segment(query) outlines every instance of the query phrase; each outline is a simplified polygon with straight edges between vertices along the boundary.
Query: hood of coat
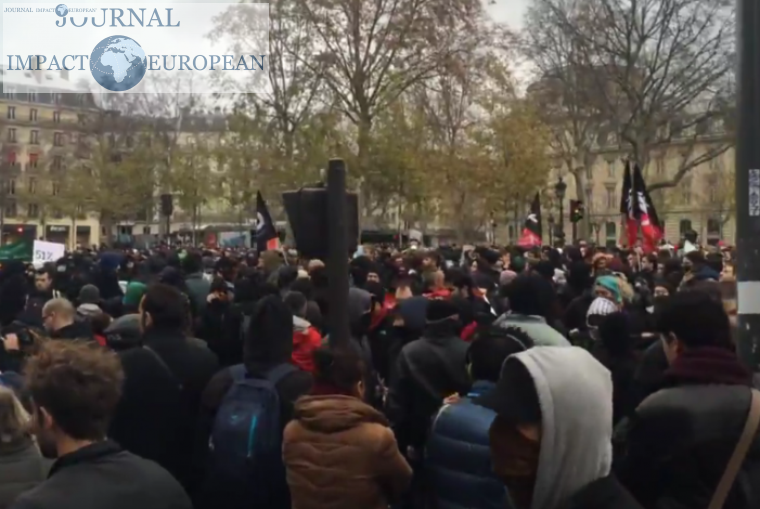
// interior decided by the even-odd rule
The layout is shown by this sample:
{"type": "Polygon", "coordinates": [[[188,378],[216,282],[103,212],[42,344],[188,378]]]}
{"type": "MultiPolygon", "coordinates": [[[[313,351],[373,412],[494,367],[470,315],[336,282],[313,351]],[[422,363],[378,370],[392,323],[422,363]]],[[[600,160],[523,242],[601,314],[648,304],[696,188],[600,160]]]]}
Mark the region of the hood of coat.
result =
{"type": "Polygon", "coordinates": [[[293,344],[293,316],[289,308],[279,297],[270,295],[260,300],[255,306],[250,319],[250,324],[245,336],[244,345],[244,362],[250,373],[261,373],[274,366],[282,363],[289,362],[292,354],[293,344]]]}
{"type": "Polygon", "coordinates": [[[542,415],[542,429],[539,462],[531,509],[558,509],[576,492],[590,483],[610,474],[612,459],[612,384],[610,372],[585,350],[577,347],[535,347],[513,356],[524,364],[534,381],[542,415]]]}
{"type": "Polygon", "coordinates": [[[297,316],[293,316],[293,324],[294,332],[306,333],[311,325],[311,323],[305,319],[297,316]]]}
{"type": "Polygon", "coordinates": [[[294,409],[294,418],[307,428],[314,431],[326,433],[339,432],[353,428],[363,423],[374,423],[388,426],[388,422],[385,416],[359,399],[351,396],[335,395],[327,395],[325,396],[306,396],[299,399],[296,403],[294,409]]]}

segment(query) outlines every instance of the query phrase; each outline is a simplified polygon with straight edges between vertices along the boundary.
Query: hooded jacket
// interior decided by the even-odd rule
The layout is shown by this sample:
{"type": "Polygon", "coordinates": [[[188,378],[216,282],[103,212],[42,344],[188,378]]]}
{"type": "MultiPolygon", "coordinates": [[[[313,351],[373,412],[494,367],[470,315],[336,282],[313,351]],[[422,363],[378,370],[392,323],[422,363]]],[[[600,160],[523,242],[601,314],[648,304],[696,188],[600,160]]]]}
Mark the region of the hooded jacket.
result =
{"type": "Polygon", "coordinates": [[[313,354],[314,350],[321,345],[322,338],[318,331],[305,319],[297,316],[293,316],[293,347],[292,362],[302,370],[313,373],[314,369],[313,354]]]}
{"type": "Polygon", "coordinates": [[[551,347],[536,347],[512,356],[524,364],[534,382],[542,414],[542,427],[540,453],[531,509],[560,509],[575,495],[592,483],[609,476],[612,464],[612,396],[613,388],[610,372],[583,349],[576,347],[561,348],[551,347]]]}
{"type": "Polygon", "coordinates": [[[411,481],[412,470],[401,454],[387,421],[382,414],[357,398],[340,395],[303,397],[296,403],[294,419],[286,426],[283,442],[283,455],[294,509],[386,509],[391,502],[398,501],[411,481]]]}

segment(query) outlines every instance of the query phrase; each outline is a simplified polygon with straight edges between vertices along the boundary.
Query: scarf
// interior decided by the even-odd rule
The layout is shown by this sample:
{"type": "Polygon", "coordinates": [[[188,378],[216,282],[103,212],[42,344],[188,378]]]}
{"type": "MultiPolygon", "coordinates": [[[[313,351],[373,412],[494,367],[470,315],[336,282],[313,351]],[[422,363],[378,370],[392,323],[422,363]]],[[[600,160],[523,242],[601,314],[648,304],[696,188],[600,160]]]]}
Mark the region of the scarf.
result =
{"type": "Polygon", "coordinates": [[[664,374],[664,382],[666,386],[691,385],[703,385],[710,384],[752,386],[753,374],[740,361],[735,352],[724,348],[716,347],[699,347],[684,352],[676,358],[664,374]]]}

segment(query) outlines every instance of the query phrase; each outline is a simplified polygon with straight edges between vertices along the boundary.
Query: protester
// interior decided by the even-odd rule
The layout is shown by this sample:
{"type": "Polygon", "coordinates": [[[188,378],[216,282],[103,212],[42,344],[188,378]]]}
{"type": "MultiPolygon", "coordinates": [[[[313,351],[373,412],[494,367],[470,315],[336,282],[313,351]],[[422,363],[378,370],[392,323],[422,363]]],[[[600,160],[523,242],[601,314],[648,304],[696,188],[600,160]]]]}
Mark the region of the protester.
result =
{"type": "Polygon", "coordinates": [[[533,341],[527,334],[516,328],[488,328],[478,332],[467,353],[467,362],[473,383],[465,398],[456,398],[440,410],[433,421],[425,450],[425,464],[432,480],[436,507],[484,509],[503,509],[505,496],[503,484],[494,474],[491,466],[489,444],[489,429],[496,415],[493,411],[474,404],[472,400],[481,397],[493,390],[498,380],[502,365],[508,356],[532,347],[533,341]]]}
{"type": "Polygon", "coordinates": [[[517,509],[543,508],[552,509],[559,508],[642,509],[612,474],[612,385],[609,372],[586,351],[577,347],[537,347],[513,355],[504,362],[496,388],[475,401],[497,413],[489,432],[493,470],[506,486],[511,500],[517,509]]]}
{"type": "Polygon", "coordinates": [[[325,347],[314,351],[315,377],[311,395],[302,397],[296,402],[293,421],[286,427],[283,442],[283,453],[292,500],[292,509],[351,509],[359,507],[370,509],[384,509],[400,499],[410,482],[412,471],[400,452],[387,420],[382,414],[364,402],[364,364],[358,353],[351,349],[335,350],[325,347]]]}
{"type": "Polygon", "coordinates": [[[7,387],[0,383],[0,509],[7,509],[19,495],[33,488],[45,480],[51,463],[43,458],[33,438],[28,432],[30,418],[11,388],[7,387]]]}
{"type": "Polygon", "coordinates": [[[320,334],[305,317],[307,312],[307,301],[304,295],[299,292],[291,291],[285,296],[284,301],[288,306],[293,314],[293,347],[292,362],[302,370],[313,373],[314,369],[313,360],[313,353],[322,344],[322,338],[320,334]]]}
{"type": "Polygon", "coordinates": [[[66,299],[62,298],[56,298],[46,302],[42,310],[43,324],[51,338],[56,339],[74,340],[79,339],[93,340],[92,330],[88,322],[77,318],[77,313],[72,303],[66,299]]]}
{"type": "Polygon", "coordinates": [[[102,507],[117,509],[192,509],[191,501],[181,486],[168,472],[156,464],[122,450],[119,445],[106,438],[109,422],[119,401],[123,374],[117,357],[91,342],[61,341],[46,343],[37,355],[29,360],[25,368],[26,384],[33,400],[33,429],[42,450],[50,450],[57,458],[46,481],[31,490],[21,494],[10,507],[14,509],[75,509],[102,507]]]}
{"type": "MultiPolygon", "coordinates": [[[[621,460],[618,472],[621,480],[644,507],[708,507],[747,420],[752,396],[751,389],[756,386],[752,373],[737,359],[728,317],[719,301],[703,291],[676,292],[660,317],[658,326],[666,359],[669,365],[662,380],[663,389],[650,396],[639,405],[632,417],[626,438],[626,456],[621,460]]],[[[760,481],[760,458],[757,438],[755,438],[723,507],[727,509],[752,507],[758,496],[756,487],[760,481]]]]}
{"type": "Polygon", "coordinates": [[[100,291],[95,285],[87,284],[80,289],[79,295],[77,300],[78,304],[76,311],[79,316],[85,318],[90,318],[102,314],[103,312],[99,305],[101,300],[100,297],[100,291]]]}

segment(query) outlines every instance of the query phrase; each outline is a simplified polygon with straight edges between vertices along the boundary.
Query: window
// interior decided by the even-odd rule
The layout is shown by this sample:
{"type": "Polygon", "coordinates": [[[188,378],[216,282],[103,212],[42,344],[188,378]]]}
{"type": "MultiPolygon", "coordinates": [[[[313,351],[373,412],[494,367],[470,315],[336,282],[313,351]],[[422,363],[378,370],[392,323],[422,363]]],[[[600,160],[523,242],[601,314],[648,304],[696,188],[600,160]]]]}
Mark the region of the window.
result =
{"type": "Polygon", "coordinates": [[[692,193],[691,192],[691,187],[692,187],[690,179],[683,179],[681,186],[681,195],[682,203],[686,205],[691,204],[692,193]]]}
{"type": "Polygon", "coordinates": [[[10,99],[11,100],[15,98],[15,89],[13,86],[5,85],[3,88],[3,95],[4,95],[6,99],[10,99]]]}
{"type": "Polygon", "coordinates": [[[515,229],[514,225],[508,225],[508,236],[510,240],[516,239],[515,238],[515,229]]]}
{"type": "Polygon", "coordinates": [[[28,181],[28,188],[29,194],[35,194],[36,190],[36,184],[37,186],[36,180],[34,177],[30,177],[28,181]]]}
{"type": "Polygon", "coordinates": [[[614,222],[606,222],[605,227],[605,236],[608,238],[616,238],[617,234],[616,229],[616,223],[614,222]]]}
{"type": "Polygon", "coordinates": [[[655,161],[656,170],[656,174],[659,176],[663,176],[665,173],[665,157],[663,156],[658,156],[655,161]]]}
{"type": "Polygon", "coordinates": [[[14,106],[8,106],[7,111],[7,118],[10,119],[15,119],[16,109],[14,106]]]}
{"type": "Polygon", "coordinates": [[[60,193],[60,183],[58,182],[53,182],[52,185],[52,195],[54,196],[58,196],[60,193]]]}
{"type": "Polygon", "coordinates": [[[151,233],[151,227],[149,226],[143,226],[143,235],[150,235],[151,233]]]}
{"type": "Polygon", "coordinates": [[[38,145],[39,143],[39,131],[35,130],[31,130],[30,133],[30,144],[34,145],[38,145]]]}
{"type": "Polygon", "coordinates": [[[593,186],[592,184],[587,184],[585,188],[585,200],[588,205],[592,202],[593,186]]]}
{"type": "Polygon", "coordinates": [[[52,215],[54,219],[62,219],[63,217],[63,212],[59,209],[55,208],[57,209],[53,209],[52,214],[52,215]]]}
{"type": "Polygon", "coordinates": [[[75,211],[77,217],[83,220],[86,216],[84,209],[84,205],[78,204],[75,211]]]}
{"type": "Polygon", "coordinates": [[[30,90],[28,93],[28,98],[29,102],[37,102],[37,92],[33,90],[30,90]]]}
{"type": "Polygon", "coordinates": [[[606,203],[608,209],[614,209],[617,205],[616,195],[615,188],[609,185],[606,189],[606,203]]]}
{"type": "Polygon", "coordinates": [[[679,233],[682,238],[686,233],[693,231],[692,230],[692,224],[690,220],[688,219],[682,219],[679,223],[679,233]]]}
{"type": "Polygon", "coordinates": [[[52,167],[55,170],[61,170],[62,166],[62,156],[58,155],[56,155],[55,157],[54,155],[52,167]]]}
{"type": "Polygon", "coordinates": [[[33,122],[37,121],[38,115],[38,110],[36,109],[30,109],[29,114],[29,120],[33,122]]]}
{"type": "Polygon", "coordinates": [[[63,133],[56,132],[55,134],[54,132],[54,146],[60,147],[63,146],[63,133]]]}
{"type": "Polygon", "coordinates": [[[29,168],[37,168],[38,165],[39,155],[38,153],[32,153],[30,154],[29,155],[29,168]]]}
{"type": "Polygon", "coordinates": [[[615,175],[616,165],[616,161],[613,159],[607,161],[607,165],[608,175],[610,177],[614,177],[615,175]]]}
{"type": "Polygon", "coordinates": [[[707,234],[708,238],[712,238],[716,237],[719,238],[722,236],[721,227],[721,223],[719,219],[715,218],[708,218],[707,223],[707,234]]]}
{"type": "Polygon", "coordinates": [[[17,217],[18,213],[17,212],[17,205],[15,201],[8,201],[5,205],[5,216],[8,217],[17,217]]]}
{"type": "Polygon", "coordinates": [[[16,142],[16,129],[14,128],[9,128],[8,131],[8,137],[7,135],[8,142],[16,142]]]}
{"type": "Polygon", "coordinates": [[[16,183],[14,179],[11,179],[6,182],[6,190],[7,194],[11,195],[15,195],[16,187],[16,183]]]}
{"type": "Polygon", "coordinates": [[[17,157],[16,152],[12,152],[14,151],[8,153],[8,157],[7,161],[9,165],[14,166],[16,166],[15,165],[17,161],[17,157]]]}
{"type": "Polygon", "coordinates": [[[35,203],[29,203],[27,209],[27,214],[29,218],[37,218],[39,215],[39,206],[35,203]]]}
{"type": "Polygon", "coordinates": [[[593,178],[593,167],[590,165],[586,165],[585,170],[586,179],[590,182],[593,178]]]}
{"type": "Polygon", "coordinates": [[[54,111],[53,114],[53,122],[56,123],[60,123],[60,112],[58,111],[54,111]]]}

